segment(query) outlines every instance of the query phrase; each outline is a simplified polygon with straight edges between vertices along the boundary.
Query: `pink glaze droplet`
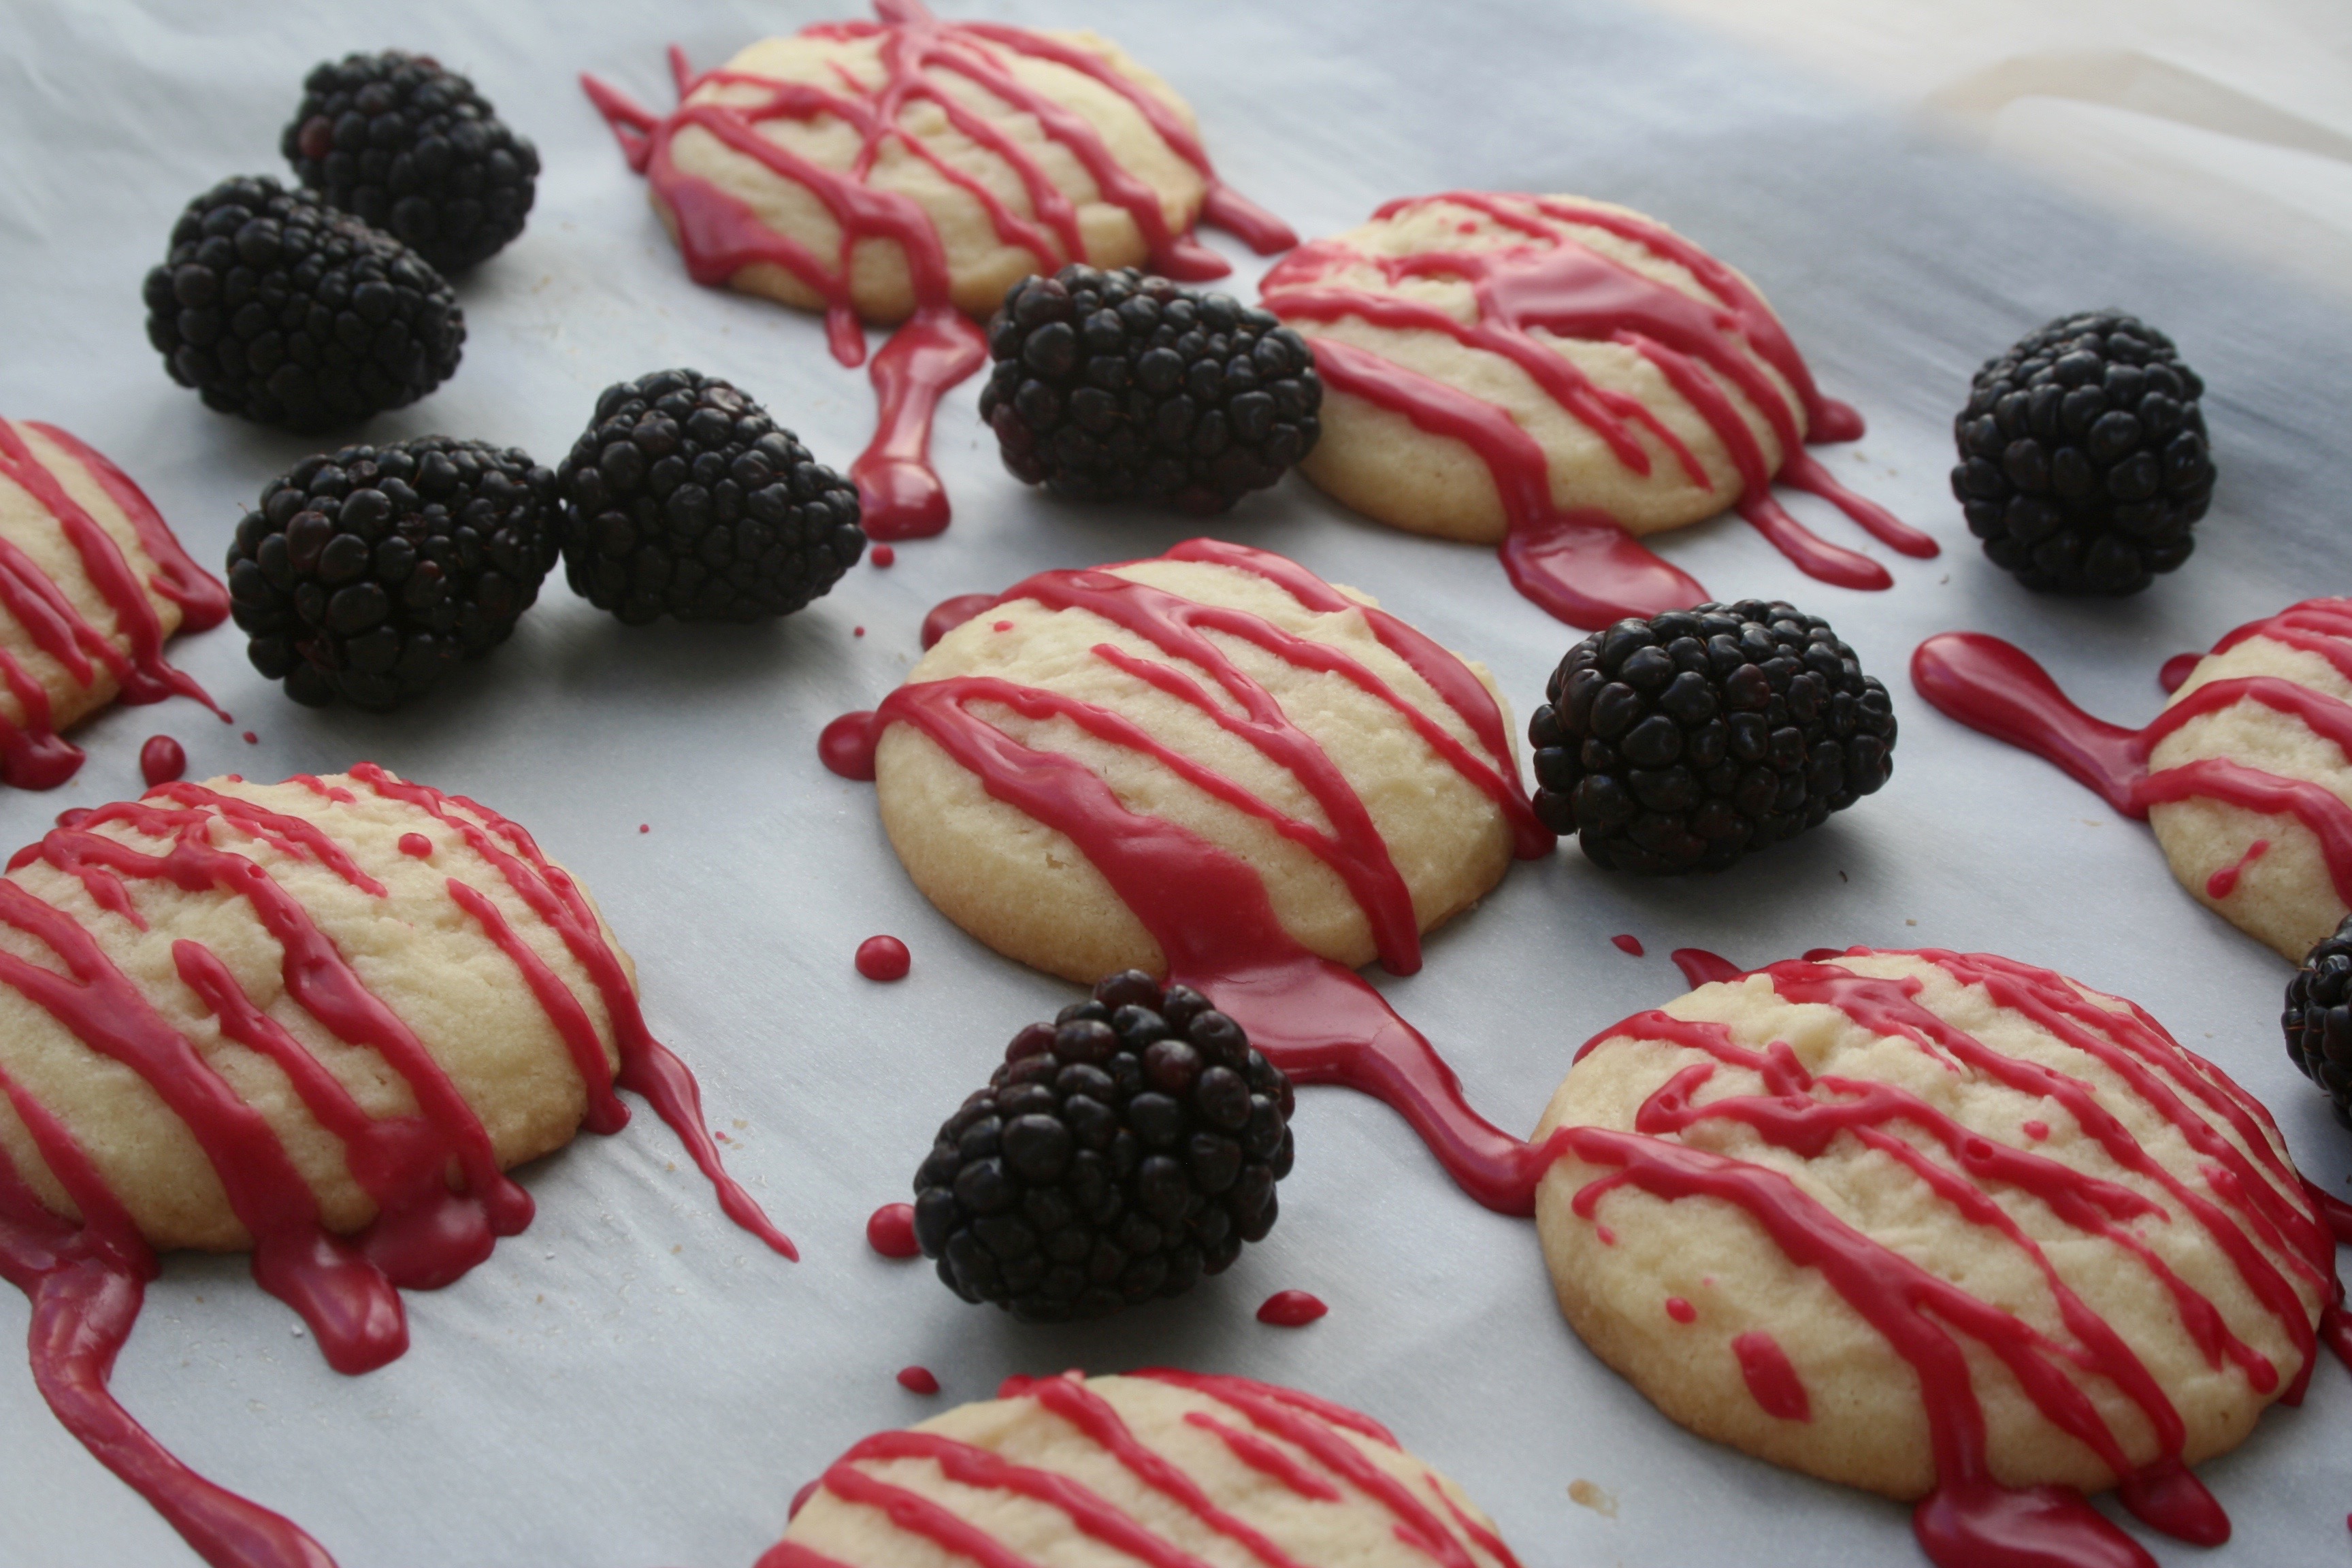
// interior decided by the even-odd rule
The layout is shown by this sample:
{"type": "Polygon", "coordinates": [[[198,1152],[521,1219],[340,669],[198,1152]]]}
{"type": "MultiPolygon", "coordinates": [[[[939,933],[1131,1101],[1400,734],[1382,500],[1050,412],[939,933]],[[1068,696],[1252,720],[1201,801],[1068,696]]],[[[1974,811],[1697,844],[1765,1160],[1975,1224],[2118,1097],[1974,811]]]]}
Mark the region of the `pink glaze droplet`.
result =
{"type": "Polygon", "coordinates": [[[875,778],[874,752],[878,731],[873,711],[858,711],[842,715],[828,723],[820,733],[818,747],[819,758],[827,770],[843,778],[867,783],[875,778]]]}
{"type": "Polygon", "coordinates": [[[1613,1246],[1617,1239],[1616,1234],[1612,1227],[1605,1225],[1600,1225],[1595,1227],[1596,1237],[1601,1245],[1613,1246]]]}
{"type": "Polygon", "coordinates": [[[928,612],[921,625],[920,643],[928,650],[950,631],[998,604],[998,595],[988,594],[968,594],[954,596],[941,602],[928,612]]]}
{"type": "Polygon", "coordinates": [[[920,1250],[913,1227],[914,1208],[908,1203],[891,1203],[877,1207],[869,1217],[866,1229],[866,1237],[873,1250],[884,1257],[896,1259],[910,1258],[919,1256],[920,1250]]]}
{"type": "Polygon", "coordinates": [[[903,942],[893,936],[885,934],[872,937],[862,942],[856,952],[855,963],[857,972],[866,979],[878,982],[894,982],[904,978],[910,970],[910,952],[903,942]]]}
{"type": "Polygon", "coordinates": [[[1328,1310],[1328,1305],[1311,1293],[1297,1289],[1284,1289],[1268,1297],[1257,1310],[1256,1318],[1261,1323],[1286,1328],[1301,1327],[1326,1315],[1328,1310]]]}
{"type": "Polygon", "coordinates": [[[1683,973],[1687,984],[1694,987],[1711,983],[1737,979],[1745,972],[1727,959],[1707,950],[1694,948],[1673,949],[1669,958],[1683,973]]]}
{"type": "Polygon", "coordinates": [[[861,638],[866,636],[866,628],[862,626],[855,626],[853,629],[853,637],[861,638]]]}
{"type": "Polygon", "coordinates": [[[2158,672],[2158,682],[2161,689],[2168,694],[2178,691],[2205,656],[2195,652],[2188,652],[2174,656],[2164,662],[2158,672]]]}
{"type": "Polygon", "coordinates": [[[2046,1141],[2050,1135],[2050,1129],[2046,1123],[2039,1120],[2030,1120],[2022,1123],[2022,1131],[2032,1140],[2037,1142],[2046,1141]]]}
{"type": "Polygon", "coordinates": [[[257,744],[257,734],[254,731],[249,730],[242,732],[242,738],[245,742],[250,744],[257,744]]]}
{"type": "Polygon", "coordinates": [[[2257,838],[2251,844],[2238,861],[2219,868],[2211,874],[2205,885],[2208,897],[2217,900],[2226,899],[2233,893],[2244,871],[2268,850],[2271,842],[2265,838],[2257,838]]]}
{"type": "Polygon", "coordinates": [[[870,560],[876,568],[887,568],[894,564],[896,557],[895,549],[889,543],[876,543],[870,552],[870,560]]]}
{"type": "Polygon", "coordinates": [[[1734,1338],[1731,1344],[1747,1384],[1759,1407],[1777,1419],[1809,1422],[1811,1417],[1809,1396],[1789,1357],[1769,1333],[1751,1330],[1734,1338]]]}
{"type": "Polygon", "coordinates": [[[940,1386],[935,1375],[929,1370],[919,1365],[910,1365],[900,1370],[896,1375],[896,1380],[901,1387],[919,1394],[928,1395],[938,1394],[940,1386]]]}
{"type": "Polygon", "coordinates": [[[172,736],[158,734],[145,741],[140,753],[140,763],[142,776],[149,788],[179,780],[184,775],[187,759],[183,745],[172,736]]]}
{"type": "Polygon", "coordinates": [[[641,823],[637,830],[642,835],[649,834],[650,830],[649,824],[641,823]]]}
{"type": "Polygon", "coordinates": [[[1686,1324],[1695,1322],[1697,1314],[1694,1306],[1685,1299],[1678,1297],[1669,1297],[1664,1303],[1666,1314],[1676,1322],[1686,1324]]]}
{"type": "Polygon", "coordinates": [[[432,840],[422,833],[409,832],[402,835],[398,841],[398,847],[401,852],[410,857],[421,859],[427,858],[433,854],[435,847],[432,840]]]}
{"type": "Polygon", "coordinates": [[[1000,619],[992,623],[992,630],[1000,633],[1012,630],[1014,623],[1009,620],[1000,619]]]}
{"type": "Polygon", "coordinates": [[[1631,956],[1643,957],[1645,951],[1643,945],[1638,938],[1629,933],[1621,933],[1612,937],[1611,942],[1618,950],[1631,956]]]}

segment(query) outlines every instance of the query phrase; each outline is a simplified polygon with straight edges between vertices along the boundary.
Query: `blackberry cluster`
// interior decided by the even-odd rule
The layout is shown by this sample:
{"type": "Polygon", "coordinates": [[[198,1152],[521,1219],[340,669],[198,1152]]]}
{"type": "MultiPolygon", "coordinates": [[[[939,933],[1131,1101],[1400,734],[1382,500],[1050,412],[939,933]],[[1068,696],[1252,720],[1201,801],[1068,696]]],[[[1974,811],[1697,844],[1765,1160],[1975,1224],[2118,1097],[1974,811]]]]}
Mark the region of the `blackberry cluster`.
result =
{"type": "Polygon", "coordinates": [[[856,489],[833,469],[817,463],[792,432],[781,429],[757,403],[723,380],[682,369],[659,372],[610,387],[598,399],[593,420],[557,471],[563,501],[562,552],[572,590],[631,625],[647,623],[667,613],[680,620],[752,621],[789,614],[825,593],[862,554],[866,542],[856,489]]]}
{"type": "Polygon", "coordinates": [[[461,661],[479,658],[508,637],[556,559],[554,476],[519,449],[431,436],[382,447],[360,446],[309,458],[266,487],[256,508],[240,520],[226,563],[235,620],[248,635],[252,664],[299,702],[320,707],[339,698],[363,709],[386,710],[430,691],[461,661]]]}
{"type": "Polygon", "coordinates": [[[457,370],[465,336],[465,321],[448,284],[429,264],[398,241],[268,178],[227,179],[187,205],[173,229],[167,261],[149,272],[144,286],[149,336],[175,382],[198,390],[209,407],[305,434],[346,426],[422,397],[457,370]]]}
{"type": "Polygon", "coordinates": [[[2189,530],[2209,508],[2215,476],[2200,404],[2203,384],[2166,336],[2120,310],[2084,312],[2052,321],[1979,369],[1955,426],[1960,461],[1952,471],[1952,488],[1988,557],[2032,589],[2068,594],[2121,595],[2136,593],[2186,562],[2194,545],[2189,530]]]}
{"type": "Polygon", "coordinates": [[[1108,272],[1073,264],[1051,278],[1030,277],[1011,288],[988,332],[994,369],[980,397],[980,412],[997,436],[1005,467],[1019,479],[1082,502],[1135,499],[1202,513],[1223,511],[1247,492],[1270,486],[1312,449],[1318,437],[1322,389],[1306,341],[1267,312],[1128,269],[1108,272]]]}
{"type": "Polygon", "coordinates": [[[2336,1121],[2352,1129],[2352,917],[2347,919],[2334,934],[2315,945],[2288,984],[2282,1022],[2289,1056],[2297,1067],[2329,1094],[2336,1121]]]}
{"type": "Polygon", "coordinates": [[[467,78],[446,69],[430,58],[389,51],[319,64],[307,77],[303,101],[281,134],[281,149],[301,184],[331,205],[386,232],[445,271],[462,270],[486,259],[520,235],[534,196],[540,161],[533,144],[507,127],[467,78]]]}
{"type": "Polygon", "coordinates": [[[1232,1264],[1244,1242],[1264,1238],[1276,1219],[1276,1183],[1292,1167],[1291,1085],[1250,1045],[1242,1028],[1187,986],[1160,987],[1147,973],[1128,970],[1098,983],[1092,997],[1015,1035],[991,1081],[946,1121],[916,1178],[915,1235],[944,1281],[969,1302],[995,1301],[1026,1321],[1098,1317],[1154,1297],[1173,1296],[1232,1264]]]}
{"type": "Polygon", "coordinates": [[[1887,692],[1823,621],[1781,602],[1744,601],[1621,621],[1573,647],[1554,673],[1529,725],[1539,817],[1559,834],[1576,833],[1586,856],[1604,868],[1647,875],[1723,870],[1743,855],[1799,834],[1885,784],[1897,729],[1887,692]]]}

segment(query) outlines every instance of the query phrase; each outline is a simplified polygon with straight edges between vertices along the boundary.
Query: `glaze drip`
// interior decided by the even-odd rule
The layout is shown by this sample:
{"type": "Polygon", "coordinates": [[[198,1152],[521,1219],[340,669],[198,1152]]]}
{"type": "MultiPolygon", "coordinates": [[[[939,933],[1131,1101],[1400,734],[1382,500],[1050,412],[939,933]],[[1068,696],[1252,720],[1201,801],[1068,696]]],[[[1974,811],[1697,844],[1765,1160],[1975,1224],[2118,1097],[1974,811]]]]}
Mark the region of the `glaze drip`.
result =
{"type": "MultiPolygon", "coordinates": [[[[2181,695],[2137,731],[2097,720],[2069,700],[2043,668],[2016,646],[1979,633],[1949,632],[1928,638],[1916,649],[1911,665],[1913,685],[1937,709],[1960,722],[2052,762],[2125,816],[2145,818],[2152,806],[2197,797],[2262,814],[2293,817],[2314,835],[2339,900],[2352,907],[2352,805],[2320,785],[2221,759],[2203,759],[2151,773],[2147,762],[2156,746],[2191,720],[2250,701],[2286,715],[2352,759],[2352,704],[2289,679],[2267,676],[2211,679],[2181,695]]],[[[2217,656],[2257,637],[2322,658],[2352,680],[2352,599],[2316,599],[2238,627],[2214,645],[2217,656]]],[[[2219,901],[2235,891],[2244,868],[2271,846],[2266,838],[2206,881],[2208,895],[2219,901]]],[[[2192,678],[2168,660],[2176,693],[2192,678]]]]}
{"type": "Polygon", "coordinates": [[[848,281],[855,248],[865,240],[890,241],[903,256],[916,307],[875,358],[870,373],[879,407],[878,433],[852,467],[868,535],[883,541],[935,535],[950,522],[950,503],[926,454],[938,400],[987,361],[982,332],[953,306],[947,251],[930,217],[914,199],[866,183],[887,148],[901,149],[980,205],[1000,243],[1027,251],[1042,273],[1087,256],[1076,208],[1023,143],[943,85],[954,77],[1034,121],[1045,138],[1083,165],[1103,201],[1126,212],[1147,244],[1151,269],[1188,281],[1224,275],[1229,264],[1170,223],[1153,189],[1118,162],[1091,122],[1018,79],[1019,61],[1048,61],[1084,75],[1127,101],[1208,186],[1202,215],[1264,254],[1297,244],[1287,227],[1221,184],[1198,140],[1166,103],[1090,52],[1018,26],[938,21],[918,0],[877,0],[877,21],[815,25],[803,36],[835,40],[880,39],[881,82],[867,85],[842,70],[834,88],[719,69],[695,75],[677,47],[669,56],[680,106],[662,118],[589,75],[581,83],[671,221],[690,277],[720,287],[751,266],[777,267],[824,301],[828,342],[840,363],[856,367],[866,353],[848,281]],[[692,126],[814,195],[842,230],[837,252],[828,259],[769,226],[744,201],[676,166],[672,140],[692,126]],[[999,160],[1019,183],[1029,213],[1020,213],[984,181],[950,164],[904,126],[908,110],[920,108],[999,160]],[[763,124],[837,121],[859,140],[848,169],[826,169],[768,138],[763,124]],[[729,103],[704,89],[747,89],[761,96],[729,103]]]}
{"type": "MultiPolygon", "coordinates": [[[[1659,455],[1702,490],[1717,487],[1688,445],[1639,399],[1599,385],[1550,344],[1559,338],[1617,344],[1639,353],[1698,415],[1729,456],[1739,488],[1734,509],[1808,574],[1843,587],[1885,589],[1893,580],[1876,561],[1817,538],[1772,499],[1773,479],[1827,499],[1876,539],[1907,556],[1937,555],[1935,540],[1847,489],[1801,449],[1804,441],[1852,441],[1864,430],[1858,413],[1822,396],[1778,319],[1739,275],[1670,230],[1635,215],[1564,199],[1454,192],[1388,203],[1375,219],[1440,204],[1472,211],[1514,237],[1502,247],[1383,255],[1357,251],[1334,239],[1307,244],[1276,264],[1260,288],[1266,307],[1295,324],[1356,319],[1383,330],[1432,331],[1513,363],[1635,476],[1650,476],[1659,455]],[[1466,283],[1475,304],[1469,321],[1425,300],[1350,287],[1336,279],[1369,268],[1392,287],[1439,279],[1466,283]],[[1694,298],[1576,238],[1577,227],[1602,230],[1688,272],[1706,295],[1694,298]],[[1778,473],[1740,404],[1763,417],[1780,454],[1778,473]]],[[[1472,447],[1490,472],[1508,523],[1501,557],[1515,587],[1559,618],[1586,628],[1690,605],[1708,596],[1694,580],[1652,554],[1604,510],[1559,507],[1543,449],[1503,408],[1352,344],[1315,336],[1318,369],[1328,384],[1472,447]]]]}
{"type": "MultiPolygon", "coordinates": [[[[202,942],[181,939],[170,948],[178,977],[213,1016],[223,1036],[272,1061],[312,1119],[341,1142],[350,1172],[378,1214],[352,1237],[326,1230],[311,1189],[271,1130],[112,962],[83,924],[12,881],[0,881],[0,921],[47,952],[47,963],[0,952],[0,980],[42,1008],[89,1047],[136,1071],[194,1137],[252,1244],[256,1281],[299,1311],[336,1370],[357,1374],[398,1357],[408,1340],[398,1289],[434,1289],[457,1279],[532,1217],[530,1197],[501,1171],[482,1122],[416,1035],[369,988],[301,902],[233,844],[242,838],[317,865],[371,899],[389,894],[314,822],[194,784],[167,783],[138,801],[97,807],[11,858],[11,871],[41,861],[78,879],[104,914],[146,929],[130,887],[147,880],[237,897],[282,952],[286,995],[336,1040],[373,1051],[412,1091],[414,1113],[373,1118],[288,1028],[253,1001],[224,962],[202,942]],[[96,831],[117,823],[163,849],[96,831]]],[[[0,1071],[0,1089],[80,1217],[79,1226],[47,1213],[22,1173],[0,1157],[0,1271],[33,1299],[36,1382],[67,1427],[163,1513],[206,1561],[225,1568],[320,1568],[329,1557],[293,1525],[201,1479],[173,1459],[111,1398],[105,1383],[157,1261],[131,1215],[61,1121],[0,1071]]],[[[620,1086],[644,1093],[697,1155],[730,1215],[788,1257],[791,1246],[717,1163],[689,1074],[644,1027],[626,973],[581,892],[518,826],[485,808],[360,764],[352,781],[377,797],[407,803],[467,838],[510,890],[556,931],[597,991],[620,1054],[620,1086]]],[[[599,1037],[582,1003],[478,888],[449,879],[448,897],[514,963],[582,1072],[592,1131],[613,1131],[626,1121],[599,1037]]],[[[329,800],[354,801],[352,790],[308,776],[294,781],[329,800]]]]}
{"type": "MultiPolygon", "coordinates": [[[[68,679],[87,689],[103,675],[113,679],[122,702],[143,705],[179,694],[220,711],[194,679],[167,663],[163,655],[164,634],[149,591],[181,607],[183,630],[203,631],[219,624],[229,609],[226,588],[193,563],[145,495],[107,458],[67,433],[45,423],[0,421],[0,478],[23,492],[56,523],[113,620],[110,629],[85,618],[61,586],[19,546],[0,538],[0,607],[20,626],[31,645],[63,668],[68,679]],[[142,584],[124,552],[25,438],[28,430],[42,438],[99,486],[126,518],[154,570],[142,584]]],[[[50,699],[37,675],[14,655],[0,649],[0,681],[20,710],[14,723],[0,716],[0,780],[24,788],[56,788],[79,771],[84,753],[56,732],[50,699]]]]}

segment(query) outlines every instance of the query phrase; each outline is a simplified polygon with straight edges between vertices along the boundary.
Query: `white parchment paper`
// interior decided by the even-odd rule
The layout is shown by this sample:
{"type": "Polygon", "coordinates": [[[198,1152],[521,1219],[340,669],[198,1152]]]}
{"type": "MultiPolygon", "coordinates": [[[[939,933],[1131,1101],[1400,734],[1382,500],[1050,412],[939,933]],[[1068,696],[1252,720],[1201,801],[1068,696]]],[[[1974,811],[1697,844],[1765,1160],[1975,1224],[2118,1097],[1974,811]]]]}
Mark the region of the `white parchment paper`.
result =
{"type": "MultiPolygon", "coordinates": [[[[1073,994],[964,939],[904,881],[861,787],[821,770],[814,739],[826,718],[878,700],[912,662],[928,605],[1041,570],[1152,552],[1194,531],[1171,516],[1049,505],[1006,478],[972,412],[977,381],[948,398],[936,447],[957,521],[778,626],[625,629],[551,583],[514,640],[465,684],[395,718],[299,710],[251,671],[231,627],[172,650],[236,716],[226,728],[190,704],[110,710],[80,733],[90,761],[65,790],[0,796],[0,844],[28,842],[59,809],[133,794],[143,738],[178,735],[195,775],[338,770],[362,757],[510,812],[590,885],[639,963],[649,1018],[698,1071],[732,1164],[805,1253],[789,1265],[731,1226],[654,1117],[529,1170],[538,1221],[456,1286],[408,1298],[413,1350],[366,1378],[338,1377],[239,1258],[173,1258],[115,1376],[127,1405],[200,1472],[290,1516],[350,1567],[745,1568],[780,1531],[793,1490],[856,1437],[989,1393],[1004,1374],[1169,1363],[1288,1382],[1370,1411],[1480,1499],[1529,1565],[1917,1562],[1905,1508],[1780,1471],[1681,1433],[1584,1351],[1557,1315],[1530,1226],[1477,1208],[1385,1108],[1337,1089],[1301,1095],[1297,1162],[1274,1236],[1190,1298],[1081,1330],[1024,1329],[866,1247],[867,1213],[903,1196],[933,1130],[1024,1024],[1073,994]],[[885,931],[910,943],[912,977],[879,987],[853,973],[855,944],[885,931]],[[1258,1326],[1255,1305],[1287,1286],[1314,1290],[1333,1310],[1303,1331],[1258,1326]],[[921,1399],[891,1381],[909,1363],[933,1368],[945,1393],[921,1399]],[[1605,1492],[1614,1515],[1570,1500],[1577,1479],[1605,1492]]],[[[1381,984],[1504,1126],[1530,1127],[1583,1037],[1684,989],[1664,952],[1698,944],[1751,964],[1847,942],[1990,949],[2133,997],[2267,1100],[2313,1177],[2343,1192],[2352,1149],[2276,1036],[2284,964],[2187,899],[2147,834],[2052,769],[1943,721],[1910,692],[1905,661],[1922,636],[1965,626],[2023,642],[2094,711],[2135,723],[2156,710],[2159,661],[2301,596],[2347,589],[2344,380],[2352,332],[2340,307],[2099,216],[1757,58],[1604,0],[1427,6],[1397,0],[1172,7],[1132,0],[981,0],[971,13],[1113,35],[1190,97],[1228,179],[1312,236],[1352,225],[1387,197],[1454,186],[1586,193],[1655,213],[1751,275],[1785,317],[1826,390],[1866,412],[1870,436],[1823,454],[1841,476],[1945,541],[1942,560],[1889,559],[1896,587],[1871,595],[1810,582],[1736,520],[1694,527],[1662,548],[1720,596],[1785,596],[1827,614],[1895,692],[1904,729],[1891,785],[1822,830],[1717,879],[1659,885],[1603,878],[1571,849],[1528,866],[1430,942],[1423,973],[1381,984]],[[2114,302],[2164,326],[2205,377],[2221,488],[2188,569],[2122,605],[2034,599],[1980,559],[1946,489],[1950,420],[1976,363],[2057,312],[2114,302]]],[[[607,383],[678,363],[733,378],[838,466],[870,432],[866,381],[831,362],[814,318],[690,284],[574,78],[589,68],[666,109],[670,40],[701,64],[827,14],[813,5],[9,0],[0,6],[0,412],[62,423],[121,462],[211,565],[247,502],[313,445],[207,413],[143,341],[140,284],[184,201],[233,172],[286,174],[275,147],[310,64],[353,49],[404,46],[468,70],[546,161],[529,233],[458,285],[470,336],[456,379],[366,435],[469,434],[560,458],[607,383]]],[[[1356,586],[1495,669],[1521,721],[1574,634],[1510,592],[1490,552],[1410,538],[1358,520],[1294,478],[1219,526],[1356,586]]],[[[76,1568],[194,1563],[173,1531],[64,1435],[12,1352],[0,1353],[0,1565],[76,1568]]],[[[2352,1484],[2352,1384],[2334,1364],[2205,1477],[2237,1521],[2234,1542],[2210,1552],[2150,1541],[2166,1563],[2340,1563],[2352,1484]]],[[[1825,506],[1790,502],[1828,538],[1874,548],[1825,506]]],[[[26,1307],[2,1292],[0,1346],[21,1341],[26,1307]]],[[[1264,264],[1223,240],[1244,294],[1264,264]]]]}

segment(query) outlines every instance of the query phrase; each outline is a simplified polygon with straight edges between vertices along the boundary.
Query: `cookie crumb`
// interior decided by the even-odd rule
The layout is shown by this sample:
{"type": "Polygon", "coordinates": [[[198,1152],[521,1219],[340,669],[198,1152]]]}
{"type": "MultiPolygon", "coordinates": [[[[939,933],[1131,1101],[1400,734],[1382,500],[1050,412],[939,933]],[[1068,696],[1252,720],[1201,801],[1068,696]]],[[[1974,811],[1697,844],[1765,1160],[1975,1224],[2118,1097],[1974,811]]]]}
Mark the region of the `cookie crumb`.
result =
{"type": "Polygon", "coordinates": [[[1578,1479],[1569,1483],[1568,1493],[1570,1500],[1606,1518],[1614,1519],[1617,1515],[1617,1502],[1612,1494],[1587,1479],[1578,1479]]]}

